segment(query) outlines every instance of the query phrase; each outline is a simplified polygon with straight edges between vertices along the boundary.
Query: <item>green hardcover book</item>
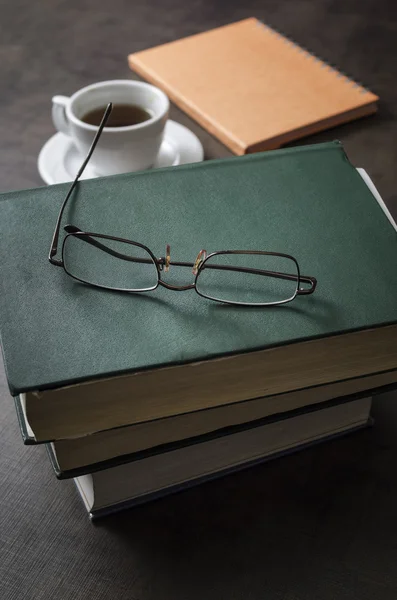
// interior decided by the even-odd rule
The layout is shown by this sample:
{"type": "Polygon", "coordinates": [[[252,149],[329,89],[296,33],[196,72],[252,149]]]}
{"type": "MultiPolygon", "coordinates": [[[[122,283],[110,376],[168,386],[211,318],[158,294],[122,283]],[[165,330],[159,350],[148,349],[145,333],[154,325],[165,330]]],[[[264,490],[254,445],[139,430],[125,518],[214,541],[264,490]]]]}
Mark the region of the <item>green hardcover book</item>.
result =
{"type": "Polygon", "coordinates": [[[47,255],[57,213],[69,186],[62,185],[5,194],[0,203],[0,257],[1,269],[0,328],[6,371],[12,395],[22,394],[27,419],[37,441],[70,437],[222,405],[397,369],[397,235],[384,212],[346,156],[340,143],[335,142],[148,172],[84,181],[77,186],[63,220],[84,230],[126,238],[147,245],[156,256],[163,256],[166,243],[171,245],[171,269],[162,275],[170,284],[193,283],[190,271],[172,267],[174,261],[194,261],[199,250],[250,249],[288,253],[298,260],[302,274],[318,278],[316,293],[298,296],[293,302],[278,307],[250,308],[223,305],[200,297],[192,290],[177,293],[161,287],[151,293],[131,294],[103,291],[77,282],[48,262],[47,255]]]}

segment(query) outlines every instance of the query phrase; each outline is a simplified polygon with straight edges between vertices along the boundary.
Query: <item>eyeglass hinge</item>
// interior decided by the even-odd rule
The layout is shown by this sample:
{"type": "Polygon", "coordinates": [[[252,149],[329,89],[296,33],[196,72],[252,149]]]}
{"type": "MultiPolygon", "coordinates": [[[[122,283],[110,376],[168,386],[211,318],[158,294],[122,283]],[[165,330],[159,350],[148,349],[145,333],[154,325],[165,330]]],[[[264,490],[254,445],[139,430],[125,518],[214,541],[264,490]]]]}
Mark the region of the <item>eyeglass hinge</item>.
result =
{"type": "Polygon", "coordinates": [[[51,257],[49,257],[49,262],[54,265],[56,266],[63,267],[63,262],[60,260],[55,259],[51,257]]]}

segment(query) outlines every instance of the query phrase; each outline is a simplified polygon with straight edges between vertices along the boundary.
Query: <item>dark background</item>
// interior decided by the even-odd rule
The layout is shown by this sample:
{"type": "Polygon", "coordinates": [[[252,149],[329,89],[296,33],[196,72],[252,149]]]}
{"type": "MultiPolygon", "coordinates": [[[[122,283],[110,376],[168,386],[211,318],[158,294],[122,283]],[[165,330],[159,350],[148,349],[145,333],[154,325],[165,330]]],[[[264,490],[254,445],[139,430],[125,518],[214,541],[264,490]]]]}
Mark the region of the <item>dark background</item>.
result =
{"type": "MultiPolygon", "coordinates": [[[[0,597],[4,600],[34,599],[91,600],[218,599],[298,600],[313,599],[397,599],[397,522],[396,437],[397,425],[396,394],[383,395],[374,401],[375,428],[240,473],[91,524],[71,481],[56,481],[43,447],[23,447],[2,366],[0,365],[0,597]]],[[[126,58],[128,53],[254,15],[365,85],[382,98],[378,115],[308,138],[303,143],[342,139],[352,162],[368,171],[395,217],[397,213],[397,3],[393,0],[232,0],[219,2],[200,0],[110,1],[76,0],[0,1],[0,189],[4,191],[42,185],[35,165],[40,148],[54,132],[50,117],[51,97],[56,94],[69,95],[84,85],[101,80],[130,77],[126,58]]],[[[190,126],[201,138],[208,158],[228,155],[228,150],[175,108],[170,117],[190,126]]]]}

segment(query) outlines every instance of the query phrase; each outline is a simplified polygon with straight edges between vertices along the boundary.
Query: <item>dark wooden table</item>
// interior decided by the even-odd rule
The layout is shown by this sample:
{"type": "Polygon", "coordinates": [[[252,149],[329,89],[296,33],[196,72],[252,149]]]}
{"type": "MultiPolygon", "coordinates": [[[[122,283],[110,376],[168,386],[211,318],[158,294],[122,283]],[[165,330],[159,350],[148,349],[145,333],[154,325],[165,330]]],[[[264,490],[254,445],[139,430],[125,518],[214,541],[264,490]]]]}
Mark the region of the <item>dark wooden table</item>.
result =
{"type": "MultiPolygon", "coordinates": [[[[374,404],[375,428],[229,477],[91,524],[71,481],[57,482],[42,447],[23,447],[3,370],[0,364],[0,598],[4,600],[89,600],[227,599],[289,600],[322,599],[397,599],[397,476],[397,413],[395,393],[378,397],[374,404]]],[[[53,94],[71,94],[82,86],[98,80],[131,77],[125,60],[128,53],[250,16],[261,18],[378,93],[382,100],[379,115],[306,139],[311,142],[340,138],[353,162],[369,171],[391,211],[397,218],[397,6],[395,0],[250,0],[208,1],[156,0],[151,1],[105,0],[6,0],[1,3],[0,35],[1,111],[0,190],[41,186],[36,164],[39,149],[54,132],[50,117],[50,101],[53,94]]],[[[204,143],[207,158],[227,155],[226,149],[175,108],[170,116],[195,130],[204,143]]]]}

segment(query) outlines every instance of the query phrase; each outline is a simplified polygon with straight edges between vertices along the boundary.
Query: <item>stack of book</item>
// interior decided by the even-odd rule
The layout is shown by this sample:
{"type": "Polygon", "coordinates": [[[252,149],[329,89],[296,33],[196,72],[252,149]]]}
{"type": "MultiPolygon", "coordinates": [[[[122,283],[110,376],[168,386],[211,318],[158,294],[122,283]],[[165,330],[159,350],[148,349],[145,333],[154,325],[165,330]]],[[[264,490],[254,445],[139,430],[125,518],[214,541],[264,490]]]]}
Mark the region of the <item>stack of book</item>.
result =
{"type": "Polygon", "coordinates": [[[397,240],[395,224],[369,178],[351,165],[340,143],[333,142],[141,173],[85,181],[78,184],[62,224],[72,223],[84,231],[108,234],[139,242],[160,256],[167,243],[171,245],[171,269],[162,275],[171,284],[192,284],[191,271],[173,269],[173,261],[193,261],[199,250],[264,250],[291,254],[298,260],[301,273],[316,277],[318,284],[314,294],[297,296],[290,304],[270,307],[227,306],[201,297],[192,290],[177,293],[161,287],[143,294],[106,291],[80,283],[47,261],[48,249],[59,208],[69,186],[61,185],[6,194],[0,200],[0,258],[1,264],[0,331],[8,383],[16,404],[25,443],[46,443],[57,477],[73,477],[90,515],[98,516],[263,460],[362,427],[369,422],[371,396],[397,384],[397,240]]]}

